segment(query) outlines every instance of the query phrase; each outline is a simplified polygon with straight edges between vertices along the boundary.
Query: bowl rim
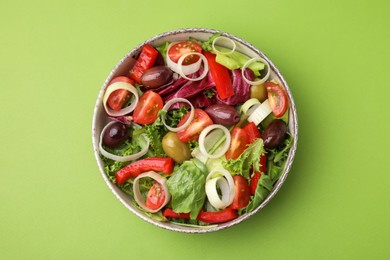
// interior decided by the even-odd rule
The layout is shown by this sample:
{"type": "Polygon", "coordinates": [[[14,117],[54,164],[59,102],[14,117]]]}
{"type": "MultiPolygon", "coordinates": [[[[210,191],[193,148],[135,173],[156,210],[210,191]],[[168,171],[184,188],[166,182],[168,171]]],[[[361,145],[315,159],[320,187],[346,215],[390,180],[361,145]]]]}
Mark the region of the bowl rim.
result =
{"type": "Polygon", "coordinates": [[[92,143],[95,157],[101,175],[111,191],[120,202],[129,210],[142,219],[158,227],[172,231],[187,233],[207,233],[222,230],[236,225],[256,214],[270,202],[278,192],[288,176],[292,166],[297,148],[298,136],[298,122],[296,106],[289,87],[283,76],[271,60],[261,51],[253,45],[246,41],[232,34],[218,30],[205,28],[182,28],[161,33],[146,40],[130,50],[115,66],[109,74],[100,90],[95,104],[92,121],[92,143]],[[290,107],[289,111],[290,115],[289,124],[289,129],[293,136],[293,143],[290,149],[284,169],[284,171],[276,183],[273,189],[257,208],[250,212],[240,216],[233,220],[225,223],[214,225],[209,225],[204,227],[200,226],[194,227],[175,224],[171,222],[161,222],[150,218],[137,209],[131,202],[134,198],[123,198],[124,195],[129,197],[114,184],[110,181],[104,171],[98,147],[98,139],[100,136],[96,128],[97,118],[101,109],[101,102],[104,91],[115,73],[118,69],[129,57],[133,57],[146,44],[152,43],[160,39],[180,34],[190,34],[192,33],[220,34],[233,40],[243,45],[268,62],[271,69],[285,89],[289,98],[290,107]]]}

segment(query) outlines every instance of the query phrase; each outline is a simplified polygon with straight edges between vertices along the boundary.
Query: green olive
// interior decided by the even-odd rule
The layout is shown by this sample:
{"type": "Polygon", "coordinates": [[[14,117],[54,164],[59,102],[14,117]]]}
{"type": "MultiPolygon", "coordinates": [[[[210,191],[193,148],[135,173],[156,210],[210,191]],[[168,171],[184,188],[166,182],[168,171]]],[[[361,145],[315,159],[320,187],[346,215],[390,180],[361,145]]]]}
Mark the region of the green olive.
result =
{"type": "Polygon", "coordinates": [[[251,86],[251,90],[250,95],[251,98],[256,98],[261,102],[265,101],[268,97],[267,91],[263,83],[259,85],[255,85],[251,86]]]}
{"type": "Polygon", "coordinates": [[[176,133],[172,132],[169,132],[163,137],[162,142],[162,146],[165,153],[175,161],[178,163],[181,163],[191,158],[191,152],[187,143],[181,142],[176,133]]]}

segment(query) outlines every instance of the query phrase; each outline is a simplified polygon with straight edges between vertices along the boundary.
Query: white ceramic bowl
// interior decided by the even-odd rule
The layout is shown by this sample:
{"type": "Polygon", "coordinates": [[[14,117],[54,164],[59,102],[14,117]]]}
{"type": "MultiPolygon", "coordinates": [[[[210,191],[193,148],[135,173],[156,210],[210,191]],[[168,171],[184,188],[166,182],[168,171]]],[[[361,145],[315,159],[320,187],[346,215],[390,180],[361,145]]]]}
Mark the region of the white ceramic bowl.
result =
{"type": "Polygon", "coordinates": [[[269,58],[264,55],[261,51],[249,43],[231,34],[211,29],[197,28],[187,28],[167,32],[158,35],[138,45],[123,57],[109,74],[99,92],[94,111],[92,126],[92,140],[95,155],[100,172],[105,182],[113,193],[125,207],[142,219],[150,223],[159,227],[174,231],[190,233],[203,233],[216,231],[230,227],[239,223],[249,218],[263,209],[279,190],[287,177],[294,159],[298,138],[298,128],[296,108],[294,102],[291,92],[284,78],[269,58]],[[209,37],[218,33],[235,41],[237,45],[237,50],[251,57],[260,57],[264,59],[269,63],[271,70],[270,78],[274,78],[284,87],[289,99],[289,131],[294,138],[293,144],[289,152],[288,158],[283,173],[275,185],[274,188],[266,198],[256,209],[233,220],[222,224],[212,225],[209,227],[194,227],[182,226],[169,222],[160,222],[150,218],[132,204],[133,198],[121,191],[116,185],[109,181],[104,171],[104,165],[100,157],[98,145],[101,131],[108,121],[102,103],[104,92],[107,87],[110,80],[117,76],[125,75],[131,59],[139,54],[144,44],[150,44],[156,46],[167,41],[171,41],[187,40],[190,36],[203,41],[207,40],[209,37]]]}

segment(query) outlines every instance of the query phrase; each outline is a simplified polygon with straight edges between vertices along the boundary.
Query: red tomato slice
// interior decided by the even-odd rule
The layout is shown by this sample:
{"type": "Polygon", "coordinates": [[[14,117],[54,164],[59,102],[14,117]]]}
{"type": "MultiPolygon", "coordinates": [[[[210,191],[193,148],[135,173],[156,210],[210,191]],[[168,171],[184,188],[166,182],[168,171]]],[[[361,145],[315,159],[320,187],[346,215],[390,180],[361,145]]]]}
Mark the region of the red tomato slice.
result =
{"type": "MultiPolygon", "coordinates": [[[[185,54],[191,52],[197,52],[201,53],[202,51],[202,47],[198,43],[191,41],[182,41],[184,42],[179,42],[172,45],[168,51],[168,55],[171,60],[176,63],[177,63],[180,57],[185,54]]],[[[182,65],[188,65],[194,63],[199,60],[199,56],[195,55],[188,55],[183,61],[182,65]]]]}
{"type": "MultiPolygon", "coordinates": [[[[201,131],[206,127],[209,125],[213,124],[213,122],[206,112],[205,112],[201,109],[194,109],[194,117],[191,122],[187,128],[181,131],[177,132],[177,134],[179,138],[182,142],[187,142],[198,139],[201,131]]],[[[178,128],[182,125],[188,120],[190,113],[188,113],[179,121],[178,128]]]]}
{"type": "Polygon", "coordinates": [[[225,155],[227,160],[232,159],[237,159],[247,147],[249,143],[249,137],[246,131],[241,128],[237,127],[234,127],[231,132],[231,142],[230,147],[226,153],[225,155]]]}
{"type": "Polygon", "coordinates": [[[264,83],[268,93],[268,99],[270,103],[270,105],[273,111],[273,114],[277,117],[281,117],[286,112],[288,104],[288,99],[286,94],[282,87],[275,83],[271,82],[264,83]]]}
{"type": "Polygon", "coordinates": [[[154,183],[148,192],[145,204],[147,208],[152,209],[150,210],[155,210],[161,207],[165,200],[166,195],[163,188],[161,184],[155,181],[154,183]]]}
{"type": "MultiPolygon", "coordinates": [[[[115,111],[120,111],[130,99],[130,98],[132,94],[128,90],[122,89],[118,89],[111,93],[107,100],[107,103],[110,108],[115,111]]],[[[110,85],[116,82],[125,82],[134,85],[134,81],[124,76],[118,76],[111,80],[109,84],[110,85]]]]}
{"type": "Polygon", "coordinates": [[[231,207],[233,209],[240,209],[247,206],[249,202],[250,198],[250,188],[247,181],[246,180],[243,176],[239,175],[238,175],[233,176],[233,177],[235,189],[235,193],[233,201],[231,207]]]}
{"type": "Polygon", "coordinates": [[[160,95],[150,90],[148,91],[147,91],[141,96],[139,101],[134,111],[133,116],[133,121],[140,124],[148,124],[152,123],[157,119],[159,111],[163,108],[163,101],[160,95]]]}

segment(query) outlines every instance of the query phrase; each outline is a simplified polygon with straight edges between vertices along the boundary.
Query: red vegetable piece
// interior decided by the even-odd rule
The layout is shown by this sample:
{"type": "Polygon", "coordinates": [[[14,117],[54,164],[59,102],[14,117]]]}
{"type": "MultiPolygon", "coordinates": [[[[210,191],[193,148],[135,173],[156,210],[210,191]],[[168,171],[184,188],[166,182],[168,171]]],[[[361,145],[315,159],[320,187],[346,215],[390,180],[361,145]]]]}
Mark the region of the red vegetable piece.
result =
{"type": "Polygon", "coordinates": [[[283,116],[287,109],[288,104],[288,100],[287,95],[281,86],[273,82],[265,82],[264,85],[266,87],[268,95],[268,99],[274,115],[279,118],[283,116]]]}
{"type": "Polygon", "coordinates": [[[250,198],[250,188],[246,179],[241,175],[235,175],[233,177],[235,189],[235,193],[231,208],[237,210],[245,207],[248,205],[250,198]]]}
{"type": "Polygon", "coordinates": [[[133,121],[140,124],[148,124],[152,123],[158,118],[158,114],[159,112],[163,107],[163,101],[160,95],[150,90],[148,90],[141,96],[139,101],[133,113],[133,121]]]}
{"type": "Polygon", "coordinates": [[[171,174],[173,170],[174,164],[174,160],[169,157],[149,157],[151,158],[146,158],[132,163],[124,167],[118,171],[115,176],[117,184],[121,184],[125,183],[128,179],[137,177],[140,174],[147,171],[152,171],[161,172],[165,174],[171,174]]]}
{"type": "MultiPolygon", "coordinates": [[[[197,140],[202,130],[209,125],[213,124],[213,122],[206,112],[201,109],[195,109],[194,112],[194,117],[188,127],[181,131],[177,132],[177,134],[179,138],[182,142],[188,142],[193,140],[197,140]]],[[[190,114],[189,112],[178,122],[178,127],[182,126],[188,119],[190,114]]]]}
{"type": "Polygon", "coordinates": [[[227,160],[232,159],[237,159],[247,147],[249,143],[249,139],[248,135],[243,129],[238,127],[234,127],[231,132],[231,143],[229,148],[225,155],[227,160]]]}
{"type": "Polygon", "coordinates": [[[223,100],[233,96],[234,94],[234,90],[228,69],[222,65],[216,62],[215,58],[217,56],[209,52],[204,52],[204,56],[205,56],[208,62],[210,72],[215,84],[218,96],[223,100]]]}
{"type": "MultiPolygon", "coordinates": [[[[266,166],[267,158],[265,152],[260,158],[260,162],[261,166],[260,167],[260,172],[255,172],[252,177],[250,181],[250,191],[251,195],[255,194],[256,188],[259,180],[261,176],[261,173],[265,174],[266,170],[266,166]]],[[[256,125],[252,122],[250,122],[250,123],[243,127],[243,128],[248,135],[249,139],[249,143],[253,143],[257,138],[262,138],[259,130],[256,125]]]]}
{"type": "Polygon", "coordinates": [[[155,181],[151,188],[149,190],[147,194],[146,202],[145,203],[146,207],[152,210],[156,210],[156,209],[160,208],[165,201],[166,195],[162,186],[159,182],[155,181]]]}
{"type": "Polygon", "coordinates": [[[136,83],[141,84],[141,78],[143,74],[145,71],[153,66],[156,60],[159,53],[154,47],[149,44],[146,44],[143,48],[136,62],[131,70],[129,74],[129,77],[135,81],[136,83]]]}
{"type": "Polygon", "coordinates": [[[248,135],[248,141],[249,143],[253,143],[257,138],[261,138],[261,134],[259,130],[256,125],[252,122],[249,123],[243,127],[243,129],[248,135]]]}
{"type": "MultiPolygon", "coordinates": [[[[202,210],[198,213],[197,220],[207,223],[211,224],[218,223],[223,223],[234,219],[238,217],[237,211],[229,207],[223,210],[215,212],[206,212],[202,210]]],[[[190,219],[190,213],[178,213],[174,212],[171,208],[166,208],[163,212],[163,216],[170,218],[190,219]]]]}
{"type": "MultiPolygon", "coordinates": [[[[197,52],[201,53],[202,51],[202,46],[197,43],[193,41],[181,41],[183,42],[178,42],[174,44],[169,48],[168,53],[169,58],[174,62],[177,63],[181,56],[191,52],[197,52]]],[[[189,65],[199,60],[199,56],[197,55],[188,55],[183,61],[182,65],[189,65]]]]}
{"type": "Polygon", "coordinates": [[[163,216],[167,217],[168,218],[175,218],[186,219],[190,219],[190,213],[177,213],[172,210],[173,209],[167,208],[163,211],[163,216]]]}
{"type": "MultiPolygon", "coordinates": [[[[118,89],[113,92],[110,95],[107,100],[107,103],[110,108],[115,111],[120,111],[129,100],[132,94],[132,93],[125,89],[118,89]]],[[[109,84],[110,85],[117,82],[125,82],[134,85],[134,81],[127,77],[123,76],[118,76],[111,80],[109,84]]]]}
{"type": "Polygon", "coordinates": [[[234,219],[238,217],[237,211],[229,207],[225,209],[220,211],[214,212],[205,212],[201,210],[197,218],[200,221],[211,224],[218,223],[223,223],[234,219]]]}

